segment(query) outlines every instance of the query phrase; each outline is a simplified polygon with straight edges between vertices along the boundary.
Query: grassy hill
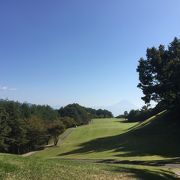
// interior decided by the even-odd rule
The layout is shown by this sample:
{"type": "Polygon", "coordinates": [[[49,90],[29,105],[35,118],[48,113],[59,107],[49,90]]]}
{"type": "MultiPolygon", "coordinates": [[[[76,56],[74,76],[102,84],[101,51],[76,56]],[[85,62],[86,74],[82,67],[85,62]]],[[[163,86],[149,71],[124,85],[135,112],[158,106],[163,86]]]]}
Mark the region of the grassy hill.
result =
{"type": "Polygon", "coordinates": [[[178,118],[171,115],[171,113],[164,112],[141,123],[129,123],[121,119],[95,119],[88,125],[78,127],[67,131],[60,137],[59,146],[50,148],[37,152],[30,157],[26,157],[4,154],[0,154],[0,179],[10,179],[14,180],[25,179],[75,179],[93,179],[91,180],[98,179],[148,179],[150,180],[155,179],[159,180],[164,179],[178,179],[174,172],[180,172],[178,168],[175,169],[171,167],[159,166],[168,163],[180,163],[180,147],[179,143],[180,135],[179,131],[180,125],[178,118]]]}
{"type": "Polygon", "coordinates": [[[170,113],[164,112],[147,120],[141,123],[129,123],[123,120],[119,119],[97,119],[93,120],[91,124],[74,129],[64,142],[57,147],[51,148],[35,154],[35,156],[44,157],[69,158],[72,159],[107,159],[135,161],[145,161],[166,160],[170,160],[176,159],[180,157],[180,144],[179,146],[180,132],[179,134],[180,125],[179,121],[172,117],[170,113]]]}

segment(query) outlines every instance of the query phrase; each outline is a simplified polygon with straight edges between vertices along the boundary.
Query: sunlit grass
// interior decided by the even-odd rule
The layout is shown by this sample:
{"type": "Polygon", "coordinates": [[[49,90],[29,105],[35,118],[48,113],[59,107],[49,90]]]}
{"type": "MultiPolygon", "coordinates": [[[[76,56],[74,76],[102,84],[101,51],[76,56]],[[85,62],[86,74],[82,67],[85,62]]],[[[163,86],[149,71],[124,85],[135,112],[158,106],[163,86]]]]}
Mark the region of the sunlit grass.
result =
{"type": "Polygon", "coordinates": [[[15,180],[25,180],[23,179],[30,180],[40,179],[47,180],[51,179],[53,180],[57,179],[66,180],[83,180],[85,179],[90,180],[94,180],[104,179],[108,180],[127,179],[160,179],[158,180],[165,179],[176,179],[175,175],[171,172],[165,169],[161,168],[147,166],[133,165],[116,165],[98,164],[68,160],[52,159],[46,159],[31,157],[24,157],[9,155],[0,155],[0,179],[15,180]]]}

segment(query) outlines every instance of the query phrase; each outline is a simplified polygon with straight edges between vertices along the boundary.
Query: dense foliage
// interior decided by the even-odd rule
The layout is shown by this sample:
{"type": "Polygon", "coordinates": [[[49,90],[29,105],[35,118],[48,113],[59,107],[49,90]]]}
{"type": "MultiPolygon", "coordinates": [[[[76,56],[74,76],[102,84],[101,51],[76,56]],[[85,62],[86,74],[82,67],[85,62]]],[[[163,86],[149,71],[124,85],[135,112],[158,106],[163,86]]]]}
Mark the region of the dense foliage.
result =
{"type": "Polygon", "coordinates": [[[65,117],[67,116],[73,118],[75,120],[75,124],[77,125],[81,125],[82,124],[87,123],[93,118],[109,118],[113,117],[112,113],[106,110],[99,109],[97,110],[91,108],[87,108],[79,105],[80,104],[70,104],[63,108],[62,108],[58,111],[61,117],[65,117]]]}
{"type": "Polygon", "coordinates": [[[139,111],[139,109],[135,110],[134,109],[130,111],[127,115],[127,120],[130,122],[134,122],[147,120],[149,118],[157,114],[163,110],[163,109],[157,106],[158,107],[152,108],[148,108],[147,106],[143,106],[139,111]]]}
{"type": "Polygon", "coordinates": [[[147,119],[152,117],[165,110],[166,109],[166,105],[165,107],[164,103],[160,102],[153,108],[150,108],[149,105],[145,105],[140,109],[133,109],[128,112],[126,111],[125,110],[124,115],[120,115],[122,116],[130,122],[136,122],[143,121],[147,120],[147,119]]]}
{"type": "Polygon", "coordinates": [[[44,145],[48,144],[49,140],[53,140],[55,146],[57,144],[59,135],[67,128],[74,127],[80,125],[87,124],[92,118],[99,117],[105,117],[112,116],[112,114],[105,110],[96,110],[88,108],[83,107],[77,104],[72,104],[58,110],[53,110],[50,106],[46,105],[34,105],[26,103],[22,103],[6,100],[0,100],[0,152],[5,152],[21,154],[27,152],[40,148],[44,147],[44,145]]]}
{"type": "Polygon", "coordinates": [[[138,66],[137,71],[139,74],[139,78],[140,82],[138,86],[138,87],[142,89],[144,95],[145,96],[141,98],[148,104],[152,100],[158,102],[163,102],[166,106],[166,108],[172,108],[176,107],[176,108],[180,106],[180,40],[176,38],[175,38],[166,49],[164,45],[160,45],[159,48],[152,47],[147,49],[146,59],[141,58],[139,61],[139,65],[138,66]]]}
{"type": "Polygon", "coordinates": [[[59,123],[59,126],[55,128],[63,131],[64,127],[60,120],[58,113],[49,106],[32,105],[30,104],[11,101],[5,100],[1,100],[0,103],[0,140],[0,151],[3,152],[18,153],[18,154],[30,151],[39,148],[43,145],[48,143],[49,139],[53,138],[53,134],[50,130],[54,122],[59,123]]]}

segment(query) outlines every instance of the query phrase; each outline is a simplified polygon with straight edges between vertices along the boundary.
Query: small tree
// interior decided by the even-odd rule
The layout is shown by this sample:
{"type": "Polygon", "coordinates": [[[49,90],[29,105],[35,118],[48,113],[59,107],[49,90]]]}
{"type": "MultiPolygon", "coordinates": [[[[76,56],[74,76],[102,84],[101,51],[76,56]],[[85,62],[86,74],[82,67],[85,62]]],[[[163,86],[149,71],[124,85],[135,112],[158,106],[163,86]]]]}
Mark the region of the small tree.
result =
{"type": "Polygon", "coordinates": [[[62,122],[61,121],[58,121],[54,122],[48,125],[48,132],[53,139],[54,144],[56,147],[59,140],[59,135],[64,132],[64,126],[62,122]]]}
{"type": "Polygon", "coordinates": [[[126,120],[128,116],[128,112],[126,111],[124,111],[124,116],[125,120],[126,120]]]}

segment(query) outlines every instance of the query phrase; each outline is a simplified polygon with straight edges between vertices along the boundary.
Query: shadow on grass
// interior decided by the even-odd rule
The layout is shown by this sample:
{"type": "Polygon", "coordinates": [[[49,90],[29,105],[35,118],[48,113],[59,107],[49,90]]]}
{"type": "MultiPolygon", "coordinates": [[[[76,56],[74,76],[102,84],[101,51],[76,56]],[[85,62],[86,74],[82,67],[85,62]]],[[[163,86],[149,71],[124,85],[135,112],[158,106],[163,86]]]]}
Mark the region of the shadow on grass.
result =
{"type": "Polygon", "coordinates": [[[177,164],[179,167],[180,169],[180,158],[173,158],[175,159],[161,160],[154,160],[144,161],[140,160],[142,161],[132,160],[119,160],[109,159],[101,160],[97,160],[96,163],[100,163],[113,164],[123,164],[136,165],[140,165],[155,166],[162,166],[167,165],[171,166],[171,164],[175,164],[173,165],[177,164]]]}
{"type": "Polygon", "coordinates": [[[180,127],[180,123],[178,119],[173,117],[171,113],[163,113],[162,115],[158,115],[155,120],[151,121],[151,123],[142,123],[142,125],[136,126],[132,129],[129,130],[129,131],[119,135],[100,138],[95,139],[81,144],[79,148],[75,150],[58,155],[63,156],[67,155],[84,153],[101,152],[108,151],[110,150],[116,152],[116,156],[121,157],[147,156],[159,155],[160,156],[174,158],[180,158],[180,143],[179,145],[180,133],[179,131],[180,127]]]}
{"type": "Polygon", "coordinates": [[[134,174],[130,177],[134,177],[139,179],[152,180],[176,180],[180,179],[173,173],[165,170],[157,170],[143,169],[133,168],[129,167],[131,168],[125,168],[117,167],[112,170],[115,172],[119,172],[117,173],[124,172],[132,174],[134,174]]]}

